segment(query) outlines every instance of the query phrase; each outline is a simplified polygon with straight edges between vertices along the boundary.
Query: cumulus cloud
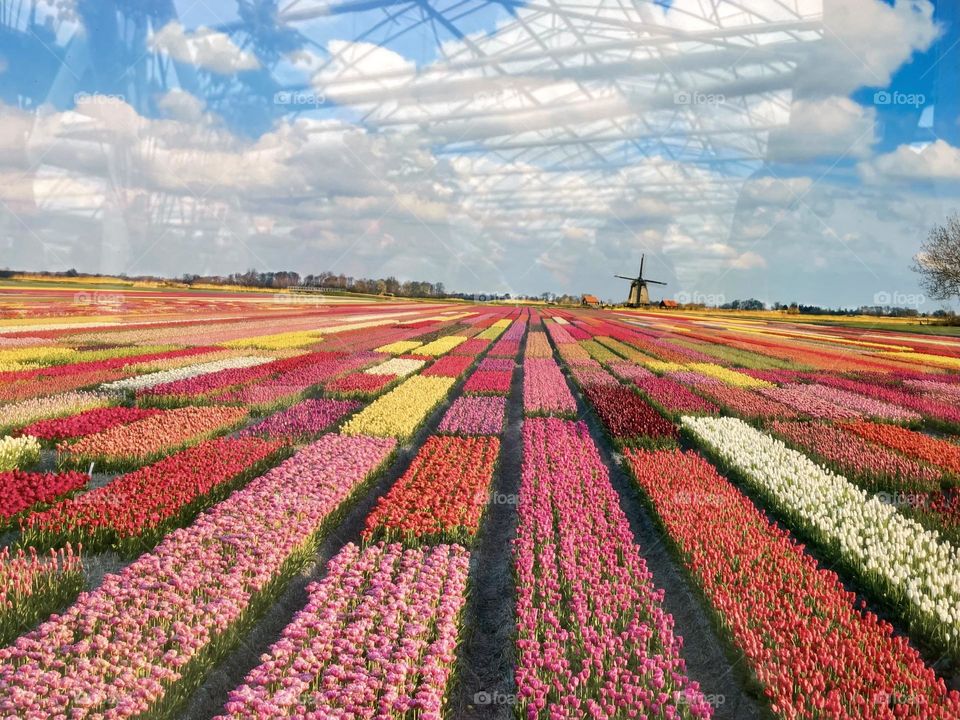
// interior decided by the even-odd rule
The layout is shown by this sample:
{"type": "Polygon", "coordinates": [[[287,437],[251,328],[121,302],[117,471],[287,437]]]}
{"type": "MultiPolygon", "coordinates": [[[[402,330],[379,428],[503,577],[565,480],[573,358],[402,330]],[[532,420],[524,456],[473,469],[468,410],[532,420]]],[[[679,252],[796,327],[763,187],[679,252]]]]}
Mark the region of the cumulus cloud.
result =
{"type": "Polygon", "coordinates": [[[187,122],[196,122],[203,119],[206,105],[204,101],[181,89],[175,88],[160,97],[157,102],[158,107],[170,118],[187,122]]]}
{"type": "Polygon", "coordinates": [[[796,202],[806,194],[814,181],[808,177],[779,178],[773,177],[765,177],[752,180],[745,184],[741,193],[741,202],[743,206],[750,207],[779,206],[789,206],[796,202]]]}
{"type": "Polygon", "coordinates": [[[921,181],[925,180],[960,181],[960,150],[943,140],[939,139],[925,146],[902,145],[892,152],[879,156],[871,161],[860,165],[860,171],[865,180],[872,182],[891,181],[921,181]]]}
{"type": "Polygon", "coordinates": [[[173,20],[149,37],[148,48],[157,51],[163,51],[179,62],[192,64],[222,75],[229,75],[242,71],[256,70],[261,66],[255,54],[243,50],[234,44],[229,36],[202,26],[193,31],[186,30],[179,21],[173,20]]]}
{"type": "Polygon", "coordinates": [[[809,100],[795,100],[792,106],[789,124],[784,128],[771,132],[767,156],[773,161],[798,162],[827,157],[846,157],[858,159],[868,156],[875,141],[875,110],[861,105],[845,97],[833,96],[828,98],[809,100]]]}

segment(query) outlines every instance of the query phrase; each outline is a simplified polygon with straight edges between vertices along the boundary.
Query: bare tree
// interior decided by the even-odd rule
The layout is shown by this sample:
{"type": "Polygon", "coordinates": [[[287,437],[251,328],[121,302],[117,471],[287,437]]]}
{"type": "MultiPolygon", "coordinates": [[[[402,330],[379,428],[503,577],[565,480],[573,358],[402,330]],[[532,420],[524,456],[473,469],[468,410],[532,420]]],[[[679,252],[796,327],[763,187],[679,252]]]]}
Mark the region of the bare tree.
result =
{"type": "Polygon", "coordinates": [[[926,241],[922,244],[920,252],[914,258],[913,270],[921,274],[921,285],[932,298],[940,300],[947,300],[955,296],[960,297],[960,215],[954,214],[947,219],[947,225],[936,225],[930,232],[926,241]]]}

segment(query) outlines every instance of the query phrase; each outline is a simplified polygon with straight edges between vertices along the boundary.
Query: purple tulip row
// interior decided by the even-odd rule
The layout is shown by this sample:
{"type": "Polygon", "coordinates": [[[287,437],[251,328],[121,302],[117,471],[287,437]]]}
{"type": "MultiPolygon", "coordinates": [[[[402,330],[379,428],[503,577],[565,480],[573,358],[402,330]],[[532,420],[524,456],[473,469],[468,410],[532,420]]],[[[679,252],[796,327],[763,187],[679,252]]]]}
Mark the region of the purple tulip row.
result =
{"type": "Polygon", "coordinates": [[[502,432],[507,399],[503,396],[479,396],[465,396],[457,399],[446,412],[438,428],[438,432],[465,435],[495,435],[502,432]]]}
{"type": "Polygon", "coordinates": [[[526,419],[523,430],[523,463],[514,554],[517,578],[517,651],[516,682],[521,715],[528,718],[621,718],[629,708],[633,717],[664,718],[710,718],[713,710],[688,674],[679,653],[683,640],[674,633],[673,618],[661,607],[663,591],[655,588],[603,463],[584,423],[551,418],[526,419]]]}
{"type": "Polygon", "coordinates": [[[309,601],[241,686],[231,692],[220,720],[255,718],[298,718],[304,720],[327,720],[331,718],[380,718],[440,720],[452,670],[469,568],[469,553],[458,544],[406,549],[398,544],[377,544],[361,549],[350,543],[330,561],[324,580],[308,587],[309,601]]]}
{"type": "Polygon", "coordinates": [[[99,588],[83,595],[62,615],[56,616],[0,651],[0,717],[135,717],[146,713],[170,711],[170,705],[198,681],[196,668],[208,666],[237,640],[243,627],[312,550],[312,543],[330,517],[366,477],[388,458],[396,445],[394,439],[326,435],[202,515],[190,527],[171,532],[158,547],[117,574],[108,574],[99,588]]]}

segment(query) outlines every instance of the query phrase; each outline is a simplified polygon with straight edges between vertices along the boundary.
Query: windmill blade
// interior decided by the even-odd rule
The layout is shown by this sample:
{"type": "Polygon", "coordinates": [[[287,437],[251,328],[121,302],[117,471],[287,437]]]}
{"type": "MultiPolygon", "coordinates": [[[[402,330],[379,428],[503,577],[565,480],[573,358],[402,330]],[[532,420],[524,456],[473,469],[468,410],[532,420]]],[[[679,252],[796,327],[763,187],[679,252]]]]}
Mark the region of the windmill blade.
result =
{"type": "Polygon", "coordinates": [[[644,282],[648,284],[653,284],[662,285],[664,286],[668,284],[665,282],[650,280],[644,280],[644,282]]]}
{"type": "Polygon", "coordinates": [[[639,279],[637,278],[631,277],[618,275],[614,275],[614,277],[628,280],[633,281],[635,281],[639,279]]]}

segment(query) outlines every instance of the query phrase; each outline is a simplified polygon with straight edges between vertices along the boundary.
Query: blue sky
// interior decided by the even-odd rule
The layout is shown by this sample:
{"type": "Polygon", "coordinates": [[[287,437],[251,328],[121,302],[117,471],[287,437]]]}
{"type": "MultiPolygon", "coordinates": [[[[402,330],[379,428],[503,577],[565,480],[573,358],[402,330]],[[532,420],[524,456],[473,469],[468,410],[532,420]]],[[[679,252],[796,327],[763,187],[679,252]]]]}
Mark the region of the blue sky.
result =
{"type": "Polygon", "coordinates": [[[746,5],[695,0],[639,3],[626,10],[618,3],[488,3],[475,0],[417,3],[292,0],[256,4],[258,13],[241,17],[234,2],[191,0],[154,4],[146,14],[125,17],[108,4],[75,0],[32,14],[26,1],[0,39],[0,266],[138,274],[227,273],[252,267],[435,280],[465,291],[590,293],[616,300],[627,291],[609,276],[634,268],[644,251],[650,274],[668,282],[664,296],[719,301],[742,297],[848,306],[893,300],[931,311],[942,304],[924,298],[909,266],[930,226],[960,209],[960,12],[955,3],[899,0],[756,0],[746,5]]]}

